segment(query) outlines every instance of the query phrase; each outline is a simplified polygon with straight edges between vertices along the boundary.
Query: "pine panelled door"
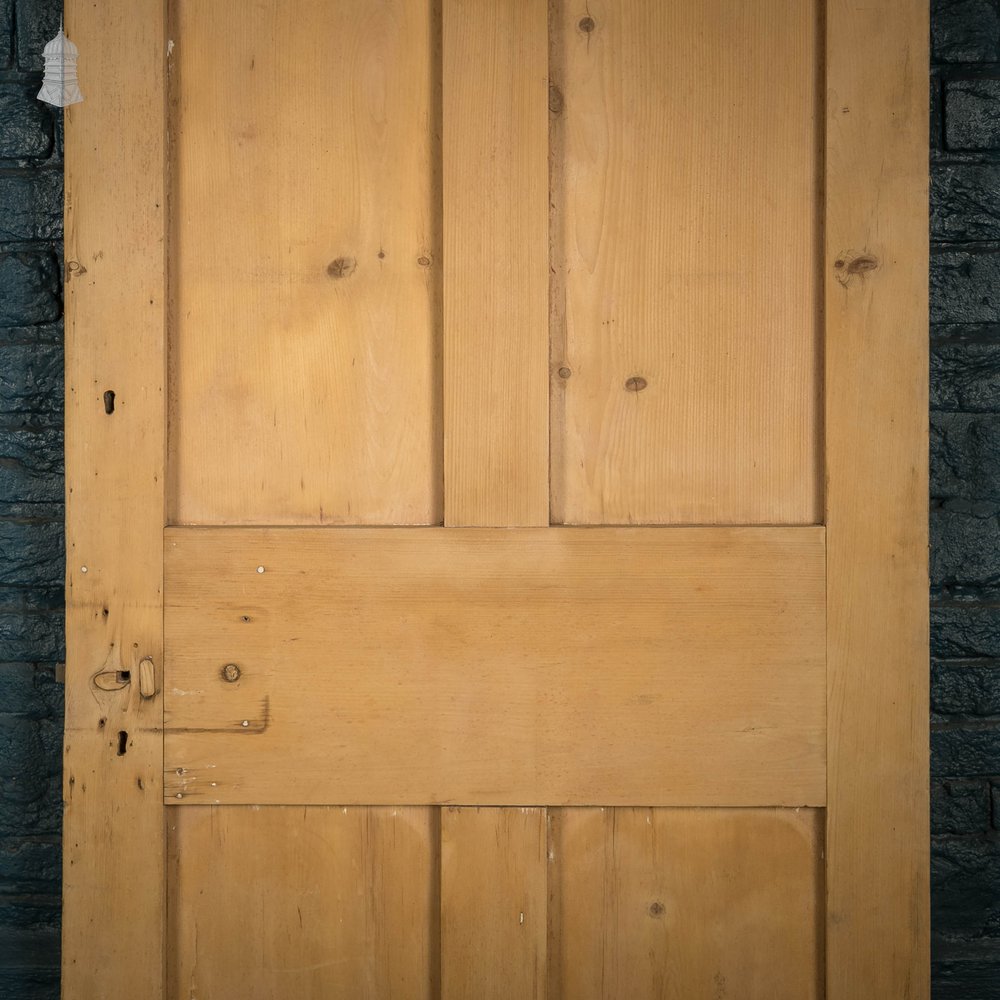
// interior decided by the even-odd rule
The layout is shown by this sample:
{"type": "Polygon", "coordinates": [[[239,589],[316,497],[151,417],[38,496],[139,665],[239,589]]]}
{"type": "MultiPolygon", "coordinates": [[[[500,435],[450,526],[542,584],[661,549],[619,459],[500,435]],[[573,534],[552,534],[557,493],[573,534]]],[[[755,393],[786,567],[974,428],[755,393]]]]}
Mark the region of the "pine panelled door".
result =
{"type": "Polygon", "coordinates": [[[65,795],[64,996],[69,1000],[543,1000],[928,1000],[926,480],[926,10],[921,0],[614,0],[69,0],[67,14],[87,101],[67,111],[67,329],[68,641],[65,795]]]}

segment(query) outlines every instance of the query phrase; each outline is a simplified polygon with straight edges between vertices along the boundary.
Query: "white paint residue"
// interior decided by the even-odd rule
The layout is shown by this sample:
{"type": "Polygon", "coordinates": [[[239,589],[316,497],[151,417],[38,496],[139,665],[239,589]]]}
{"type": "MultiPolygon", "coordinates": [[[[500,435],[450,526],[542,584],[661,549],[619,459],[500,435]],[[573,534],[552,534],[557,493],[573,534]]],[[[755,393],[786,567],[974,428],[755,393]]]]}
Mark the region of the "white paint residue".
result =
{"type": "Polygon", "coordinates": [[[173,40],[168,40],[166,50],[168,59],[172,54],[175,44],[173,40]]]}

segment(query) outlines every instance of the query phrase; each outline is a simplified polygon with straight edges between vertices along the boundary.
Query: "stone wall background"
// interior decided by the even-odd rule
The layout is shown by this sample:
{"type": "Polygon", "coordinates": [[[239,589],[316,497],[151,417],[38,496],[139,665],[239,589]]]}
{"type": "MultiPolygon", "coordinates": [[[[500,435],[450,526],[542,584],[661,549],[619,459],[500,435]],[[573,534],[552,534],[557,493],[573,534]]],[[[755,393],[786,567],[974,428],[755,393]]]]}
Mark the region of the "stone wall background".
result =
{"type": "Polygon", "coordinates": [[[995,0],[935,0],[932,6],[931,133],[931,351],[932,847],[932,916],[935,1000],[998,1000],[1000,996],[1000,4],[995,0]]]}
{"type": "MultiPolygon", "coordinates": [[[[935,1000],[1000,1000],[1000,0],[933,0],[931,88],[932,379],[931,383],[932,673],[932,837],[935,1000]]],[[[54,1000],[58,995],[59,848],[62,688],[55,680],[55,664],[64,657],[62,630],[62,150],[60,114],[37,102],[43,44],[57,31],[61,4],[52,0],[0,0],[0,996],[12,1000],[54,1000]]]]}
{"type": "Polygon", "coordinates": [[[0,996],[9,1000],[53,1000],[58,994],[60,868],[62,686],[55,681],[55,664],[63,659],[62,306],[62,149],[61,114],[34,99],[40,85],[43,45],[57,32],[61,5],[50,0],[0,0],[0,996]]]}

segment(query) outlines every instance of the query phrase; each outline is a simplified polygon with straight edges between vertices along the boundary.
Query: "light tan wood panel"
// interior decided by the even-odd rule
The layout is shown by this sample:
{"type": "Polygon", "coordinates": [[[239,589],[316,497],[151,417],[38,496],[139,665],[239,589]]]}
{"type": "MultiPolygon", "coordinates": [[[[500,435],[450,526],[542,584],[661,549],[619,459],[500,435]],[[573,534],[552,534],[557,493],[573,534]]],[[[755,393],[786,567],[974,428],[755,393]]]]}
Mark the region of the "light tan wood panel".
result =
{"type": "Polygon", "coordinates": [[[388,0],[376,4],[323,0],[245,4],[176,0],[174,22],[173,170],[170,513],[172,521],[190,523],[436,523],[441,517],[438,179],[436,173],[436,35],[432,0],[388,0]]]}
{"type": "Polygon", "coordinates": [[[164,891],[162,777],[162,558],[164,438],[164,100],[165,48],[163,6],[159,0],[94,4],[73,0],[66,5],[67,32],[86,56],[85,102],[66,110],[66,339],[67,639],[63,854],[62,987],[65,1000],[139,996],[155,1000],[162,997],[164,891]]]}
{"type": "Polygon", "coordinates": [[[445,520],[448,525],[548,525],[548,289],[547,0],[443,0],[443,146],[445,278],[444,309],[445,520]]]}
{"type": "Polygon", "coordinates": [[[832,0],[827,13],[828,44],[826,278],[826,385],[829,623],[828,1000],[853,1000],[857,997],[904,997],[925,1000],[929,994],[927,527],[927,101],[922,78],[927,61],[927,4],[922,0],[890,0],[868,6],[832,0]]]}
{"type": "Polygon", "coordinates": [[[814,1000],[822,995],[822,812],[817,810],[729,809],[616,809],[563,809],[553,812],[550,845],[550,891],[559,915],[558,951],[550,956],[550,996],[578,1000],[619,1000],[626,997],[676,1000],[814,1000]]]}
{"type": "Polygon", "coordinates": [[[819,141],[819,11],[814,0],[701,0],[697,3],[597,0],[579,6],[558,0],[553,17],[553,178],[552,521],[559,523],[815,523],[822,519],[819,437],[819,141]]]}
{"type": "Polygon", "coordinates": [[[270,1000],[279,996],[314,1000],[433,1000],[437,995],[438,910],[437,821],[431,809],[363,809],[332,807],[207,807],[169,810],[170,918],[168,960],[168,996],[173,1000],[270,1000]]]}
{"type": "Polygon", "coordinates": [[[822,528],[597,529],[167,529],[167,793],[191,802],[337,802],[517,804],[823,804],[825,788],[824,558],[822,528]],[[227,663],[239,674],[233,682],[223,675],[227,663]]]}
{"type": "Polygon", "coordinates": [[[547,910],[546,810],[535,808],[490,809],[449,807],[441,811],[441,892],[442,1000],[543,1000],[546,996],[546,966],[547,910]]]}

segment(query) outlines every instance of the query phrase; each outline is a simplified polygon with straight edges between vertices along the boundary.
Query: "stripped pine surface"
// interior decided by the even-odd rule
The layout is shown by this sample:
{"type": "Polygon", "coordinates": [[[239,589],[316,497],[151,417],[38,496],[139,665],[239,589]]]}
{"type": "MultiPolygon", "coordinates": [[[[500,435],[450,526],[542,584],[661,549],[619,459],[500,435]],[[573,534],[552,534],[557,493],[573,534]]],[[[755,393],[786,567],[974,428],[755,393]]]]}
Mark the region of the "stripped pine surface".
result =
{"type": "Polygon", "coordinates": [[[446,807],[441,810],[441,910],[442,1000],[464,1000],[470,996],[488,1000],[505,1000],[515,997],[525,1000],[546,1000],[547,885],[547,829],[545,808],[504,808],[446,807]]]}
{"type": "Polygon", "coordinates": [[[900,0],[869,6],[831,0],[827,16],[828,42],[826,293],[829,755],[827,1000],[852,1000],[860,996],[926,1000],[930,992],[928,798],[928,547],[927,145],[928,111],[922,73],[928,58],[927,3],[900,0]]]}
{"type": "Polygon", "coordinates": [[[67,1000],[138,997],[162,998],[164,895],[162,761],[162,556],[164,449],[165,305],[164,274],[165,182],[164,74],[166,41],[160,0],[92,5],[73,0],[66,8],[67,29],[88,60],[87,100],[66,110],[66,597],[67,648],[63,788],[65,806],[63,836],[62,995],[67,1000]]]}
{"type": "Polygon", "coordinates": [[[168,854],[170,878],[168,995],[171,999],[208,998],[335,1000],[436,1000],[438,969],[437,812],[422,808],[206,807],[169,810],[168,854]]]}
{"type": "Polygon", "coordinates": [[[820,427],[819,198],[820,16],[815,2],[702,0],[692,3],[592,1],[580,6],[558,0],[552,15],[553,139],[552,521],[571,524],[796,524],[822,521],[820,427]]]}
{"type": "Polygon", "coordinates": [[[823,903],[822,810],[613,808],[552,810],[549,852],[555,929],[549,963],[549,997],[577,1000],[617,1000],[621,998],[779,1000],[814,1000],[822,996],[823,903]]]}
{"type": "Polygon", "coordinates": [[[67,26],[85,57],[88,101],[67,111],[67,666],[64,995],[72,1000],[304,997],[820,1000],[927,996],[926,719],[926,357],[925,100],[916,69],[926,61],[926,9],[896,0],[861,8],[836,0],[663,3],[658,0],[431,0],[236,2],[71,0],[67,26]]]}
{"type": "Polygon", "coordinates": [[[169,528],[167,535],[167,794],[184,802],[360,803],[754,805],[822,805],[825,793],[824,529],[802,528],[623,528],[463,529],[169,528]],[[234,683],[224,673],[229,664],[239,673],[234,683]]]}
{"type": "Polygon", "coordinates": [[[443,309],[445,460],[445,523],[451,526],[539,526],[548,524],[548,112],[546,0],[509,0],[503,3],[474,0],[445,0],[443,10],[443,159],[445,276],[443,309]]]}
{"type": "Polygon", "coordinates": [[[426,0],[390,0],[376,5],[312,0],[257,2],[250,17],[239,5],[178,0],[173,6],[171,284],[170,515],[174,523],[439,523],[442,515],[439,348],[440,268],[434,10],[426,0]],[[322,67],[342,67],[333,87],[322,67]]]}

